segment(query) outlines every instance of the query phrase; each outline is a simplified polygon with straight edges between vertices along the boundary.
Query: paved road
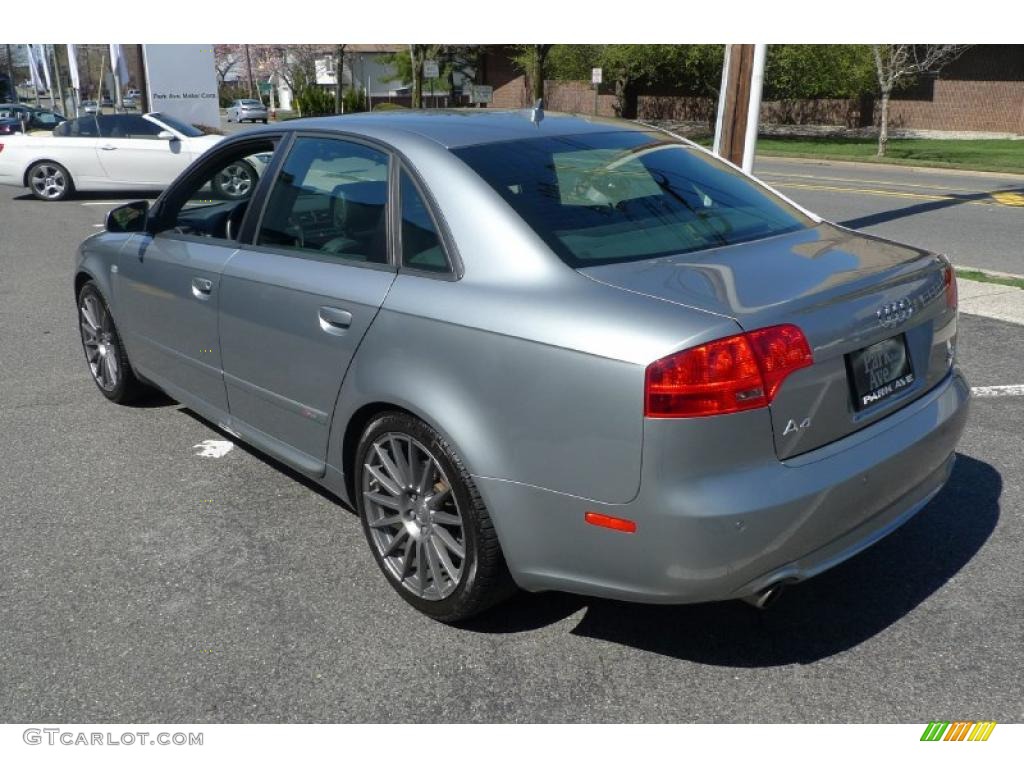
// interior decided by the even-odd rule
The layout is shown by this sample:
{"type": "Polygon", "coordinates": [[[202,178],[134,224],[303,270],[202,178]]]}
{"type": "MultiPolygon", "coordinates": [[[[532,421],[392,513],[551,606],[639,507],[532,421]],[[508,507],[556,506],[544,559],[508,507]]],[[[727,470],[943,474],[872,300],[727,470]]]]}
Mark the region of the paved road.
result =
{"type": "MultiPolygon", "coordinates": [[[[353,514],[273,461],[239,446],[220,459],[197,457],[195,446],[205,439],[231,439],[173,402],[156,397],[143,407],[123,408],[105,402],[88,378],[77,337],[70,279],[73,249],[113,202],[99,198],[44,205],[5,190],[0,195],[0,467],[0,720],[44,722],[363,721],[835,721],[1024,720],[1024,582],[1020,575],[1024,540],[1024,411],[1022,398],[978,399],[951,484],[925,511],[895,534],[847,564],[791,590],[766,614],[735,603],[685,607],[646,607],[560,595],[528,595],[462,629],[440,626],[407,608],[378,575],[353,514]]],[[[1020,327],[964,316],[962,326],[963,362],[975,385],[1024,383],[1020,327]]]]}
{"type": "Polygon", "coordinates": [[[756,163],[755,174],[799,203],[830,220],[886,237],[914,244],[949,255],[955,263],[1024,275],[1024,176],[954,172],[893,166],[761,158],[756,163]]]}

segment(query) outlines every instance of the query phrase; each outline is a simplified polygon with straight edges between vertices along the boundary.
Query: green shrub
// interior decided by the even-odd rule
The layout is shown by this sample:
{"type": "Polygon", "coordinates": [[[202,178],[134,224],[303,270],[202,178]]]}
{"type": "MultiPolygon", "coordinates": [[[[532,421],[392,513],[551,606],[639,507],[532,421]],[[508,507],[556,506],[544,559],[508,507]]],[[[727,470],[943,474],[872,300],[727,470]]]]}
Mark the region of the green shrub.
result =
{"type": "Polygon", "coordinates": [[[381,102],[373,106],[373,111],[382,111],[403,110],[408,109],[404,105],[390,102],[381,102]]]}
{"type": "Polygon", "coordinates": [[[308,85],[296,93],[295,98],[296,106],[301,113],[303,117],[334,114],[334,99],[332,94],[315,85],[308,85]]]}
{"type": "Polygon", "coordinates": [[[349,88],[343,95],[344,113],[349,113],[362,112],[367,110],[367,104],[366,91],[363,89],[357,89],[349,88]]]}

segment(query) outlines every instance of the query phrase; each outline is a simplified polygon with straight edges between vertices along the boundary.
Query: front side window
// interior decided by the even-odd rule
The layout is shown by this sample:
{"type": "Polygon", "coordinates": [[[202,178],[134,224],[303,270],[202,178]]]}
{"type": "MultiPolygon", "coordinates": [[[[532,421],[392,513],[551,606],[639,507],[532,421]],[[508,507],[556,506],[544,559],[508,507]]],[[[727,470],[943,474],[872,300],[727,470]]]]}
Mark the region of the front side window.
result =
{"type": "Polygon", "coordinates": [[[272,189],[263,217],[257,241],[261,245],[301,250],[332,258],[382,264],[387,262],[387,235],[388,155],[365,145],[338,139],[305,137],[296,139],[272,189]]]}
{"type": "Polygon", "coordinates": [[[202,136],[203,132],[193,126],[168,115],[161,113],[153,113],[151,116],[155,118],[165,125],[184,136],[190,138],[202,136]]]}
{"type": "Polygon", "coordinates": [[[401,221],[401,243],[402,263],[404,267],[435,272],[449,272],[449,265],[437,229],[426,204],[423,198],[409,174],[403,170],[401,174],[400,189],[401,221]]]}
{"type": "Polygon", "coordinates": [[[218,152],[214,163],[206,165],[204,172],[184,186],[174,188],[167,202],[167,210],[160,215],[165,229],[180,234],[231,241],[238,239],[242,223],[259,180],[267,171],[273,156],[275,140],[268,139],[264,142],[248,142],[230,150],[218,152]]]}
{"type": "Polygon", "coordinates": [[[778,235],[813,225],[808,217],[730,167],[699,150],[652,132],[629,131],[541,138],[477,145],[453,151],[489,183],[564,261],[575,268],[686,253],[778,235]]]}

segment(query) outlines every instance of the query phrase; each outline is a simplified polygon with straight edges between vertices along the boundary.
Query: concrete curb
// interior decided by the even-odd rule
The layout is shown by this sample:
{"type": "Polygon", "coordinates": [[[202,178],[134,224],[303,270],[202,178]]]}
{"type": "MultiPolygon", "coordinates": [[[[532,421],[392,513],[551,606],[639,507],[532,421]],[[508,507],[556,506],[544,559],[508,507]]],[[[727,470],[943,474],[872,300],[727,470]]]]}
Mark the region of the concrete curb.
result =
{"type": "Polygon", "coordinates": [[[846,165],[874,169],[895,169],[909,172],[926,173],[932,173],[955,176],[991,177],[1019,181],[1024,178],[1024,174],[1008,172],[988,171],[896,163],[867,162],[861,161],[789,156],[772,154],[755,156],[755,176],[757,163],[761,160],[768,162],[775,160],[812,165],[846,165]]]}
{"type": "Polygon", "coordinates": [[[987,283],[957,278],[960,313],[978,315],[1016,324],[1024,325],[1024,289],[992,283],[987,283]]]}

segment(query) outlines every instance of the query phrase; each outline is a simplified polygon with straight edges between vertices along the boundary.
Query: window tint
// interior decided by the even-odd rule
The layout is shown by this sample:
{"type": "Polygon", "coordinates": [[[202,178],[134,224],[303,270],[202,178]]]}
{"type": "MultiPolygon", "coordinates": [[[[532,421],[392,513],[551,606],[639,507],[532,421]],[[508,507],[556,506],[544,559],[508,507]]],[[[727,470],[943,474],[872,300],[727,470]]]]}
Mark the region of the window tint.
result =
{"type": "Polygon", "coordinates": [[[388,159],[386,154],[362,145],[335,139],[299,138],[295,142],[272,189],[258,236],[258,244],[297,249],[341,259],[378,263],[387,263],[386,209],[388,188],[388,159]]]}
{"type": "Polygon", "coordinates": [[[487,181],[564,261],[575,267],[685,253],[767,237],[809,226],[812,222],[803,214],[730,167],[700,151],[657,134],[637,131],[540,138],[467,147],[454,152],[487,181]]]}
{"type": "Polygon", "coordinates": [[[161,129],[158,125],[147,120],[140,115],[110,115],[97,117],[101,135],[105,138],[135,138],[156,139],[161,129]]]}
{"type": "Polygon", "coordinates": [[[437,272],[449,272],[449,265],[438,233],[428,208],[411,177],[403,170],[401,174],[400,189],[401,213],[401,240],[402,264],[406,267],[437,272]]]}

